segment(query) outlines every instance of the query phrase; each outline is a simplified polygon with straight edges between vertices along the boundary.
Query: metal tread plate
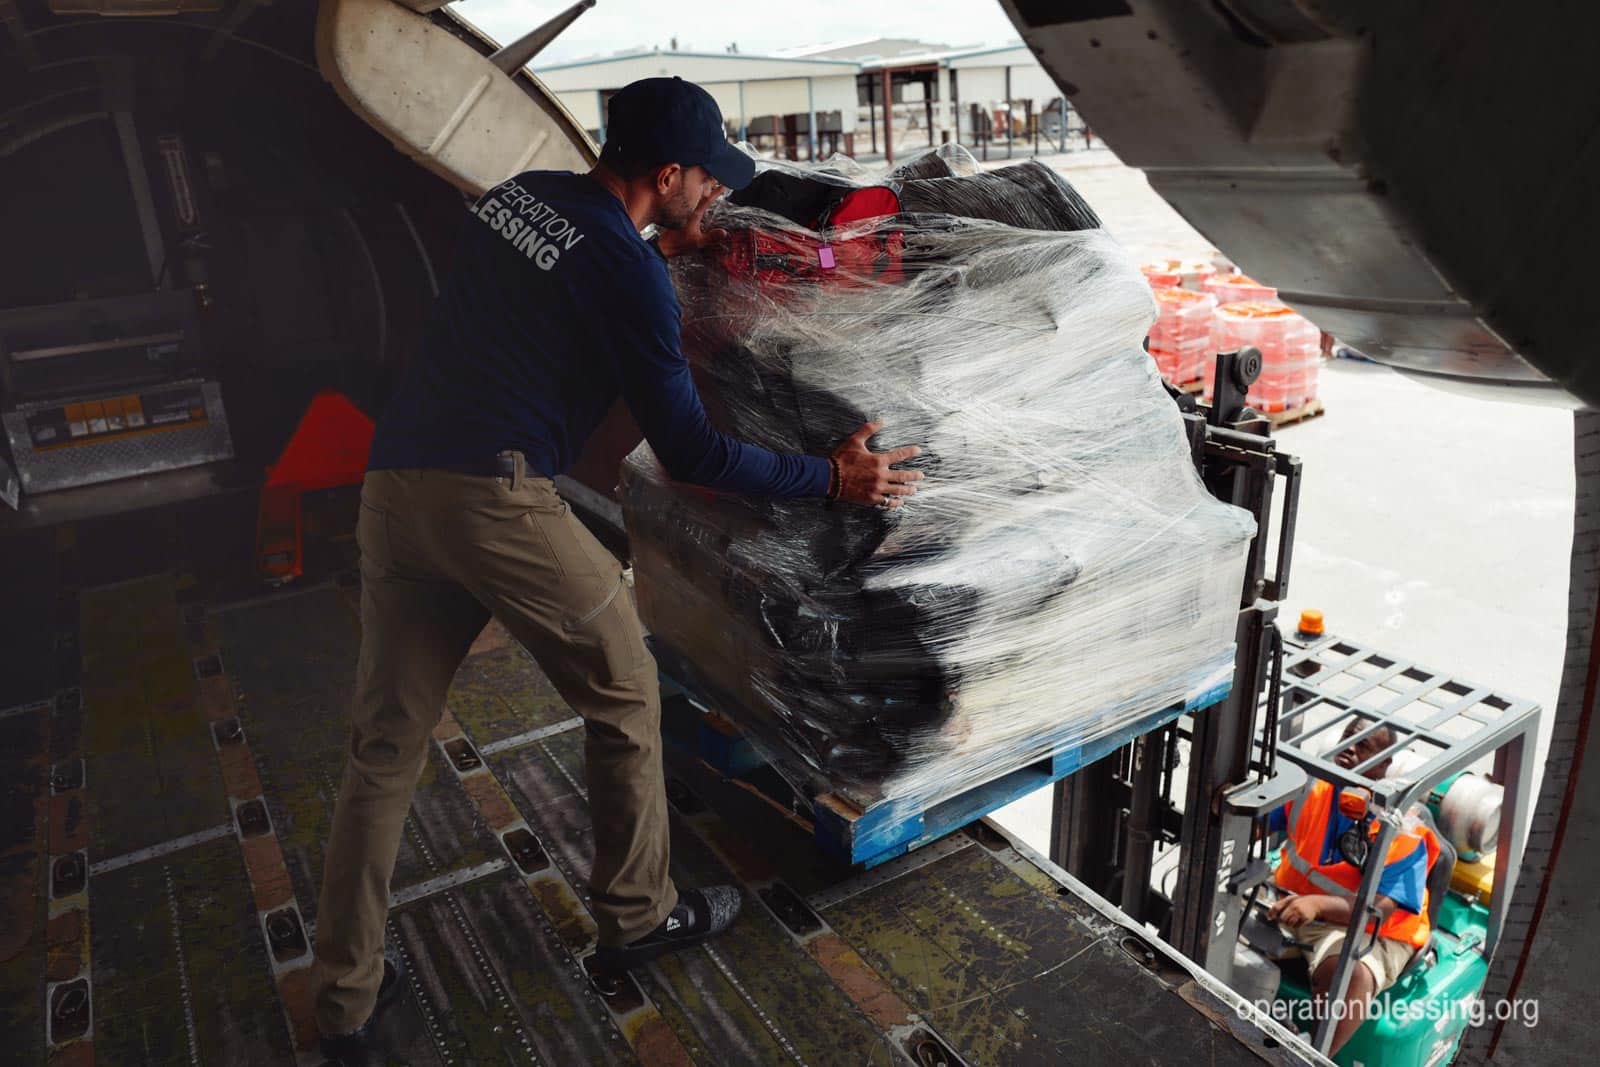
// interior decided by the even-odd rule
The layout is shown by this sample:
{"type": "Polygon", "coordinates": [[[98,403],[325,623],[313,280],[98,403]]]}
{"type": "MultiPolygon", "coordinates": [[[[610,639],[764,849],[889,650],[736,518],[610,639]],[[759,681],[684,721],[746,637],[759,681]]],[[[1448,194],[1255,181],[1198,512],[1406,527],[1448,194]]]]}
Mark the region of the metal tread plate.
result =
{"type": "Polygon", "coordinates": [[[0,416],[24,493],[40,493],[195,466],[233,458],[234,448],[219,383],[193,380],[149,388],[141,394],[147,407],[193,404],[187,410],[199,413],[168,425],[142,425],[136,428],[91,430],[82,420],[70,420],[60,414],[81,401],[21,406],[0,416]],[[63,439],[58,442],[40,439],[45,432],[63,439]],[[53,424],[43,428],[42,420],[53,424]]]}

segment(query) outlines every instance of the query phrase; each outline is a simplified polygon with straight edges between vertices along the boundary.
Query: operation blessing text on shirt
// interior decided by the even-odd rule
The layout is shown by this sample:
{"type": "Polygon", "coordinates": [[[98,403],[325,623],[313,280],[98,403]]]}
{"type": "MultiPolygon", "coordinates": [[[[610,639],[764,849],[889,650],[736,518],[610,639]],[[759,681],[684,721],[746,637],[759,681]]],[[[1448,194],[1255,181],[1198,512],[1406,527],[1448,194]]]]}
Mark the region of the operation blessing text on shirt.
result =
{"type": "Polygon", "coordinates": [[[585,236],[568,220],[541,201],[512,178],[491,189],[474,209],[474,213],[493,230],[520,250],[542,270],[550,271],[558,260],[563,249],[571,251],[585,236]]]}

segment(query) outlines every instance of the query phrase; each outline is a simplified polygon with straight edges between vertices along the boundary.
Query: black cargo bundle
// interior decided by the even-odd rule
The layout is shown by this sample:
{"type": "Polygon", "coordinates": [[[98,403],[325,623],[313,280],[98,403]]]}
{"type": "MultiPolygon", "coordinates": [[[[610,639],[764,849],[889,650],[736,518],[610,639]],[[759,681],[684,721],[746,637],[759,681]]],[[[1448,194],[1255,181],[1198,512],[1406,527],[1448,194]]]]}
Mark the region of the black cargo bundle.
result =
{"type": "Polygon", "coordinates": [[[645,622],[807,790],[830,788],[864,800],[930,800],[1111,728],[1126,717],[1180,699],[1230,658],[1232,592],[1196,566],[1238,574],[1251,520],[1205,495],[1186,457],[1176,415],[1139,343],[1154,312],[1143,279],[1064,178],[1034,161],[984,174],[956,153],[927,155],[869,182],[848,161],[830,168],[768,167],[716,217],[731,233],[726,249],[673,264],[684,315],[684,343],[712,417],[725,431],[774,449],[825,455],[866,420],[884,423],[874,448],[920,443],[924,490],[897,511],[719,495],[669,483],[645,446],[627,461],[624,502],[645,622]],[[1121,664],[1095,663],[1115,635],[1121,664]]]}

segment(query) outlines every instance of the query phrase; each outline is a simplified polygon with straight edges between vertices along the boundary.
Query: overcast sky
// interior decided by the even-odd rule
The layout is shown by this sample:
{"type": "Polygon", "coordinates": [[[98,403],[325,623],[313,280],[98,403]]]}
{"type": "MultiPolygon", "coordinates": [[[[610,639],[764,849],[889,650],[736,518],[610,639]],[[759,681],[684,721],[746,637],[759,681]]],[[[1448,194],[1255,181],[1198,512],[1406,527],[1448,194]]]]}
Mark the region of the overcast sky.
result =
{"type": "MultiPolygon", "coordinates": [[[[745,53],[764,53],[811,43],[875,37],[905,37],[951,45],[1003,43],[1019,37],[995,0],[793,0],[777,3],[743,0],[694,0],[669,4],[658,0],[600,0],[534,61],[534,67],[642,46],[667,48],[675,35],[681,51],[723,52],[732,41],[745,53]]],[[[462,0],[454,9],[503,44],[520,36],[569,5],[555,0],[462,0]]]]}

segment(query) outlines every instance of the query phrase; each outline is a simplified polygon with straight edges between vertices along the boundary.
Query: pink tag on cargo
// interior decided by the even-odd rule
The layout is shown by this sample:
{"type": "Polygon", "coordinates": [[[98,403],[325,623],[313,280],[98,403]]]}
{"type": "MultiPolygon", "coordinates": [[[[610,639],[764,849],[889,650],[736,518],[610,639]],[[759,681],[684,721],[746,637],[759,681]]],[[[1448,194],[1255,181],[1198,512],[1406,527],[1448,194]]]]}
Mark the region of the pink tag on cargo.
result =
{"type": "Polygon", "coordinates": [[[825,270],[830,270],[835,269],[836,263],[833,249],[829,246],[820,246],[818,249],[818,255],[820,267],[825,270]]]}

